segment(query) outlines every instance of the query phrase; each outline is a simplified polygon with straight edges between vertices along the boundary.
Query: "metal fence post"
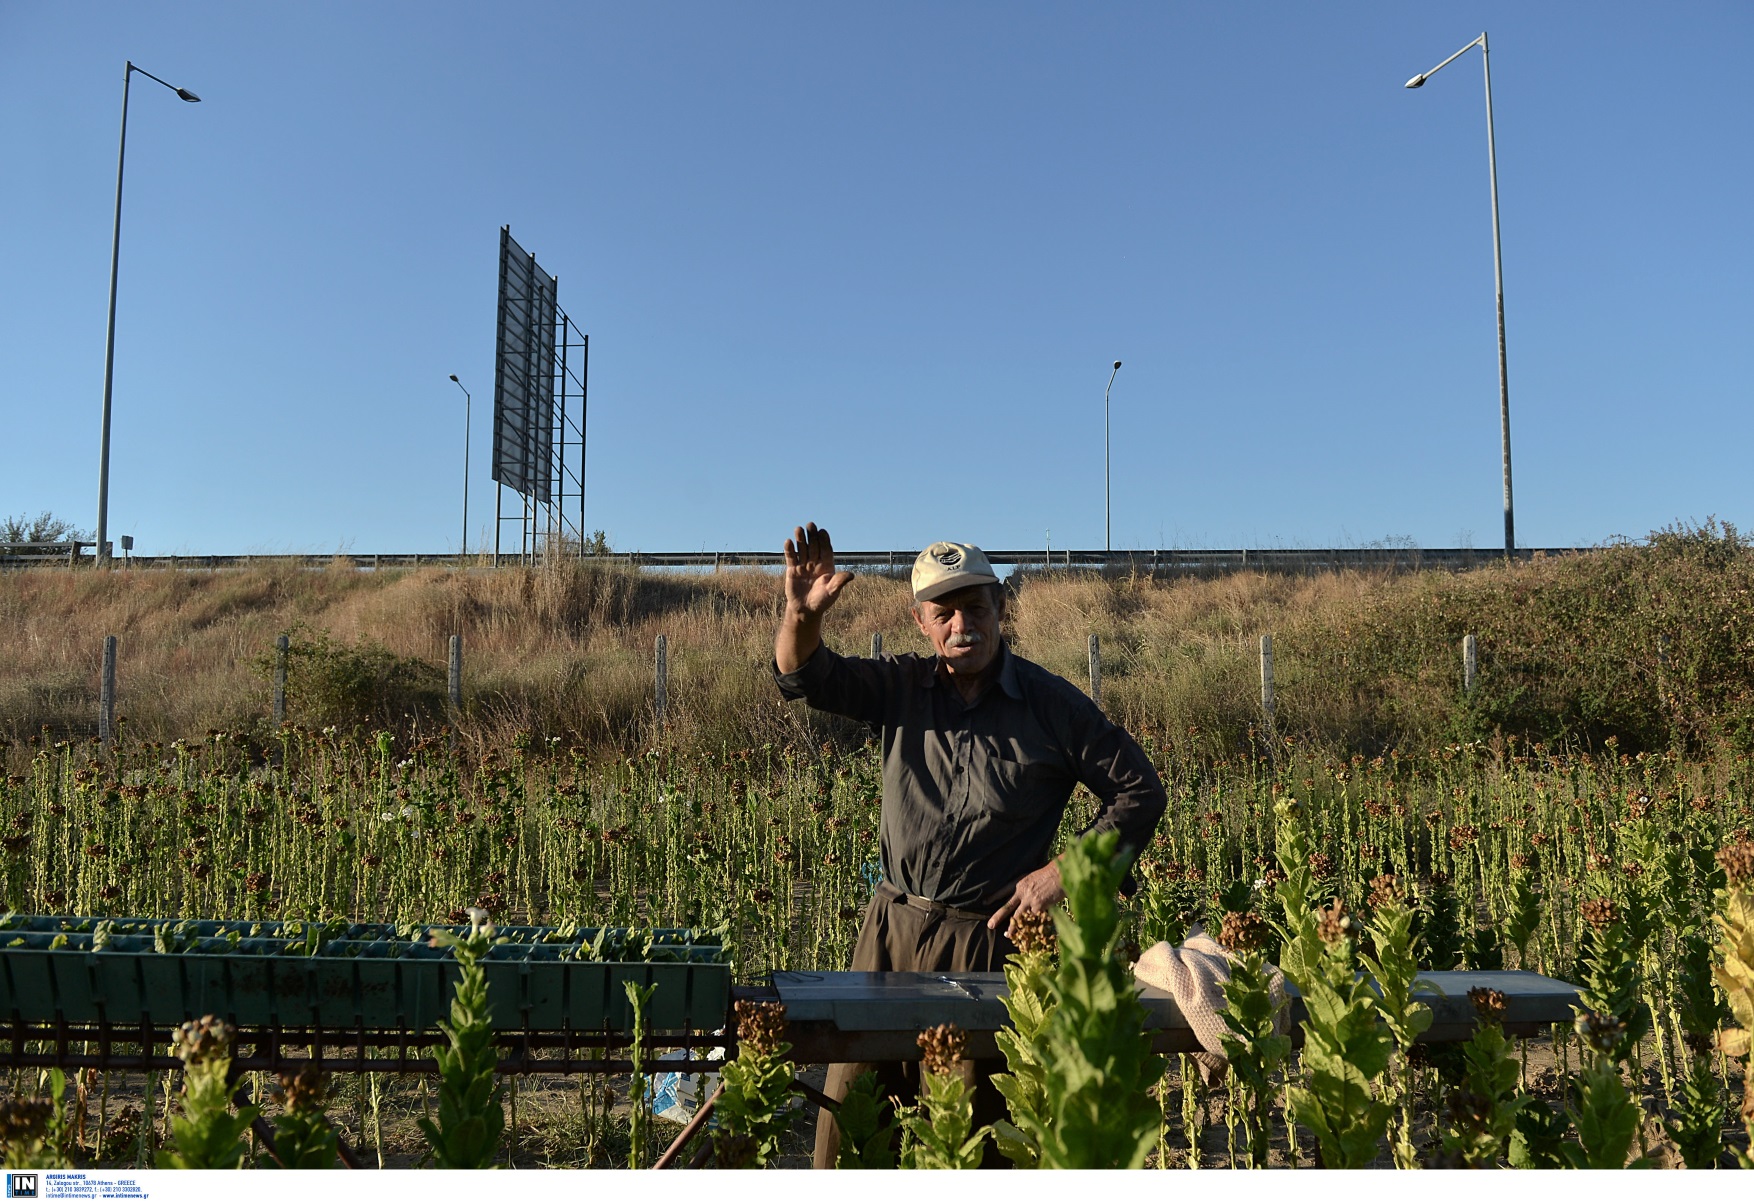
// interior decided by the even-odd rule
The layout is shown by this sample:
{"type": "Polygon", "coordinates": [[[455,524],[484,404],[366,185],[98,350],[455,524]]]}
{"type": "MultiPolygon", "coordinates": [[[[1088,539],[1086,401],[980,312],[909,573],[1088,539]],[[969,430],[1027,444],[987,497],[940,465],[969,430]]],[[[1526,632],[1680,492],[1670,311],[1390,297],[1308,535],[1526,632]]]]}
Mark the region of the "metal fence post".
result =
{"type": "Polygon", "coordinates": [[[454,634],[449,637],[448,652],[448,677],[447,686],[449,703],[454,713],[461,713],[462,670],[462,640],[460,635],[454,634]]]}
{"type": "Polygon", "coordinates": [[[1477,677],[1477,640],[1473,634],[1466,634],[1463,640],[1462,649],[1465,693],[1471,694],[1474,689],[1477,677]]]}
{"type": "Polygon", "coordinates": [[[1095,634],[1091,634],[1088,639],[1088,653],[1090,688],[1091,697],[1099,707],[1102,702],[1101,659],[1099,637],[1095,634]]]}
{"type": "Polygon", "coordinates": [[[655,648],[655,685],[654,708],[657,722],[661,725],[667,720],[667,636],[659,633],[656,637],[655,648]]]}
{"type": "Polygon", "coordinates": [[[883,637],[881,632],[874,632],[871,637],[870,657],[874,659],[882,657],[883,649],[883,637]]]}
{"type": "Polygon", "coordinates": [[[100,689],[99,738],[104,745],[109,745],[114,735],[117,639],[113,634],[104,638],[100,689]]]}
{"type": "Polygon", "coordinates": [[[276,653],[272,687],[273,720],[277,726],[286,720],[286,695],[289,652],[289,636],[281,633],[276,640],[276,653]]]}
{"type": "Polygon", "coordinates": [[[1273,728],[1275,709],[1274,672],[1272,640],[1272,634],[1265,634],[1260,637],[1260,652],[1261,706],[1270,735],[1273,728]]]}

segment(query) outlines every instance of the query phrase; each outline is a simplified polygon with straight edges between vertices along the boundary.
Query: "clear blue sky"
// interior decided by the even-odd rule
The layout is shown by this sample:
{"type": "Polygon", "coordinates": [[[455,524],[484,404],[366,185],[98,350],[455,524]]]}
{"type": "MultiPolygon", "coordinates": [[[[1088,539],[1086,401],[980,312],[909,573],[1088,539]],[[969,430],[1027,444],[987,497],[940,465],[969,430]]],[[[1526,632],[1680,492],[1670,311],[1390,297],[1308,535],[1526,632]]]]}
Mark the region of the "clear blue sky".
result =
{"type": "Polygon", "coordinates": [[[110,522],[143,552],[454,550],[460,527],[463,408],[451,371],[474,391],[472,542],[487,531],[498,227],[505,223],[560,281],[560,301],[592,336],[588,521],[622,550],[774,548],[796,522],[815,517],[851,548],[909,547],[947,536],[999,547],[1102,545],[1103,387],[1113,358],[1113,516],[1116,547],[1327,546],[1406,536],[1427,547],[1501,542],[1497,385],[1483,95],[1477,50],[1411,93],[1400,85],[1487,29],[1493,50],[1519,543],[1581,545],[1712,514],[1754,528],[1754,221],[1747,63],[1754,46],[1754,5],[1738,0],[1687,3],[612,4],[77,4],[0,0],[0,511],[53,510],[93,527],[116,143],[125,59],[204,97],[194,106],[135,76],[122,245],[110,522]]]}

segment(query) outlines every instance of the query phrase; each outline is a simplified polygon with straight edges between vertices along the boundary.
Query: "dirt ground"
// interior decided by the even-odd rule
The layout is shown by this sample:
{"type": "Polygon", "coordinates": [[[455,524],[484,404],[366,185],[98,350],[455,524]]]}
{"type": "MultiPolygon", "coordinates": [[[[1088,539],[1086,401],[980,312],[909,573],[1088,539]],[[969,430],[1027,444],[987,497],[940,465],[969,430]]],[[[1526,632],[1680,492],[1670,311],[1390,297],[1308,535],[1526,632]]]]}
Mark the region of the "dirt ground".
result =
{"type": "MultiPolygon", "coordinates": [[[[624,1078],[531,1075],[505,1081],[508,1122],[505,1166],[522,1169],[627,1166],[630,1114],[624,1078]]],[[[366,1167],[409,1168],[421,1166],[427,1147],[415,1120],[435,1104],[432,1079],[384,1074],[372,1079],[338,1075],[332,1078],[327,1112],[366,1167]]],[[[83,1116],[75,1157],[82,1166],[123,1168],[149,1161],[152,1143],[143,1148],[140,1129],[147,1082],[142,1074],[114,1072],[109,1074],[107,1098],[98,1075],[69,1081],[68,1097],[83,1116]],[[103,1149],[97,1153],[101,1113],[103,1149]],[[86,1085],[81,1101],[76,1085],[86,1085]]],[[[1225,1168],[1240,1151],[1240,1133],[1225,1125],[1224,1086],[1197,1089],[1196,1106],[1200,1114],[1199,1165],[1208,1168],[1225,1168]]],[[[1528,1039],[1520,1044],[1526,1053],[1525,1086],[1555,1106],[1560,1103],[1560,1054],[1575,1067],[1575,1046],[1559,1053],[1550,1039],[1528,1039]]],[[[1165,1085],[1169,1132],[1148,1167],[1191,1167],[1184,1129],[1181,1065],[1172,1055],[1165,1085]]],[[[1662,1166],[1681,1166],[1658,1115],[1664,1090],[1659,1070],[1650,1062],[1644,1072],[1646,1122],[1642,1147],[1662,1166]]],[[[806,1169],[811,1165],[816,1108],[799,1098],[775,1168],[806,1169]]],[[[1427,1067],[1418,1069],[1415,1140],[1423,1149],[1437,1145],[1436,1072],[1427,1067]]],[[[1276,1167],[1314,1166],[1312,1138],[1305,1132],[1294,1152],[1281,1120],[1276,1125],[1270,1162],[1276,1167]]],[[[1729,1072],[1726,1142],[1746,1146],[1735,1112],[1742,1085],[1739,1071],[1729,1072]]],[[[683,1127],[659,1118],[652,1123],[650,1160],[663,1151],[683,1127]]],[[[166,1128],[166,1073],[154,1080],[153,1123],[161,1139],[166,1128]]],[[[36,1072],[12,1072],[4,1081],[10,1095],[35,1092],[36,1072]]],[[[266,1081],[245,1076],[239,1086],[264,1098],[270,1121],[276,1111],[266,1081]]],[[[820,1089],[827,1073],[824,1065],[807,1065],[799,1076],[820,1089]]],[[[706,1141],[698,1136],[682,1154],[684,1164],[706,1141]]],[[[1375,1166],[1393,1167],[1386,1150],[1375,1166]]]]}

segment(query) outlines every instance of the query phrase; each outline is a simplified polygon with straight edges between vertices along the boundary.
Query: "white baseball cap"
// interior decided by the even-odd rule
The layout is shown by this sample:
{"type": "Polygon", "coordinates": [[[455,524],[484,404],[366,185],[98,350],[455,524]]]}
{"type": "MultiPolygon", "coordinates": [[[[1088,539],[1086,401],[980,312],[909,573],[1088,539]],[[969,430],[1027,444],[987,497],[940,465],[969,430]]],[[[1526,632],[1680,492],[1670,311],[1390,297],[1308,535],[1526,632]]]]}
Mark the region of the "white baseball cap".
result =
{"type": "Polygon", "coordinates": [[[912,571],[912,588],[915,600],[931,600],[962,588],[999,582],[984,552],[971,543],[934,542],[917,556],[912,571]]]}

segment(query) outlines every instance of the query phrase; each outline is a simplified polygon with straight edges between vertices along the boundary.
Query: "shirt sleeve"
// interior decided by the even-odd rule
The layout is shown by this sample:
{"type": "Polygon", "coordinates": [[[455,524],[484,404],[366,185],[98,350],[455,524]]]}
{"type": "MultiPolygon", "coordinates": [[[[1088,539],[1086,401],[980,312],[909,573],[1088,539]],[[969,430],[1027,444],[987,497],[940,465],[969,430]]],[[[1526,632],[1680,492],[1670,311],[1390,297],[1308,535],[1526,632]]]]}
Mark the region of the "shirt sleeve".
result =
{"type": "Polygon", "coordinates": [[[1079,694],[1079,702],[1070,715],[1075,768],[1079,779],[1102,803],[1087,832],[1118,830],[1121,843],[1136,855],[1146,849],[1168,805],[1167,793],[1143,749],[1125,730],[1108,719],[1093,702],[1079,694]]]}
{"type": "Polygon", "coordinates": [[[775,661],[770,663],[775,681],[781,693],[789,700],[803,699],[814,709],[837,714],[876,725],[883,724],[891,684],[896,672],[896,665],[885,659],[846,658],[834,653],[825,643],[820,645],[796,672],[781,674],[775,661]]]}

